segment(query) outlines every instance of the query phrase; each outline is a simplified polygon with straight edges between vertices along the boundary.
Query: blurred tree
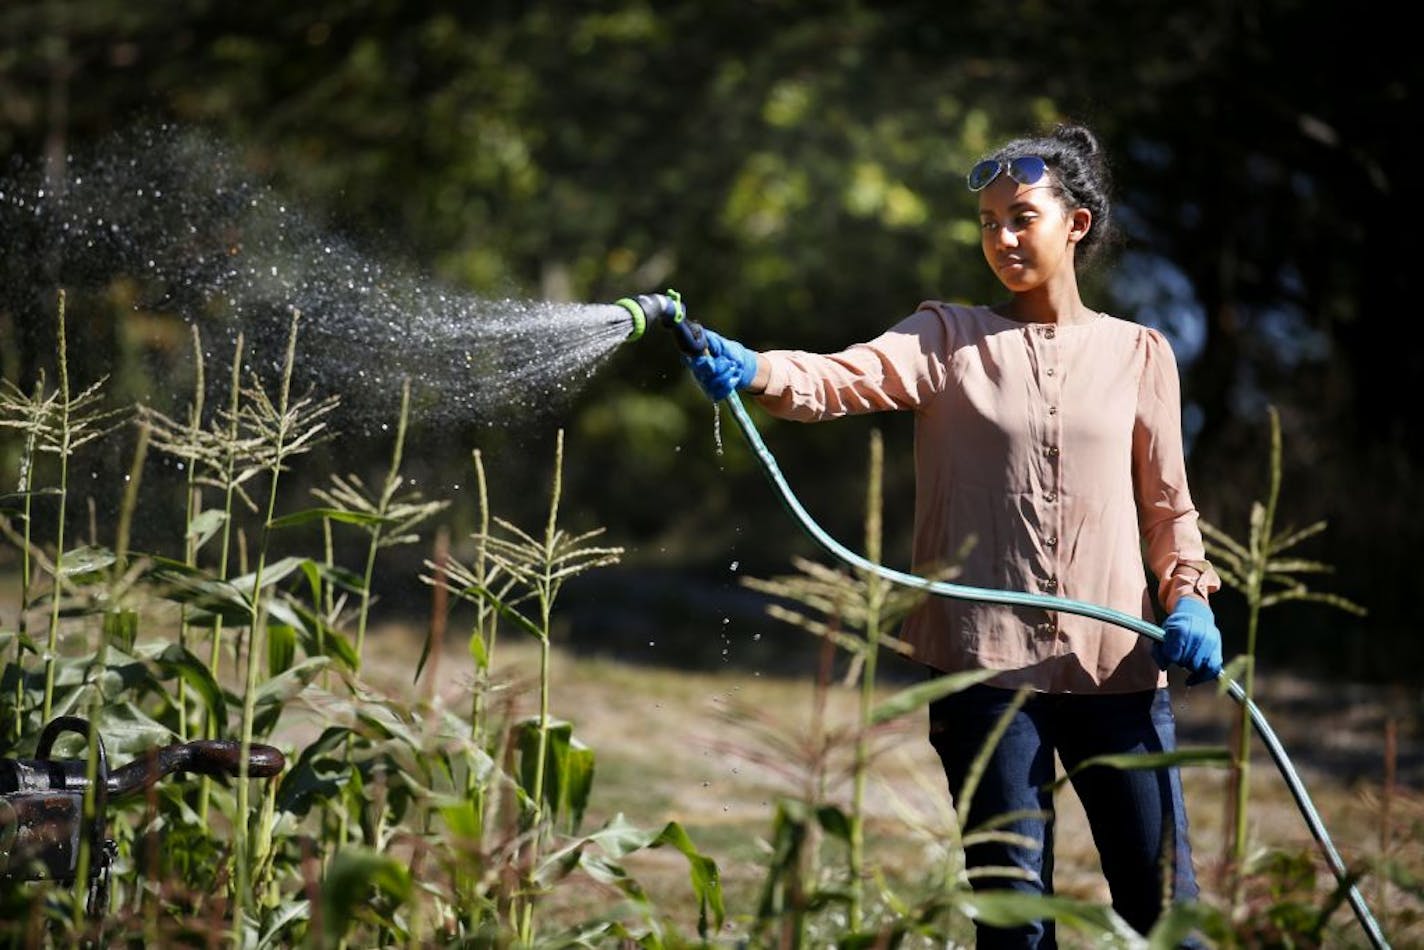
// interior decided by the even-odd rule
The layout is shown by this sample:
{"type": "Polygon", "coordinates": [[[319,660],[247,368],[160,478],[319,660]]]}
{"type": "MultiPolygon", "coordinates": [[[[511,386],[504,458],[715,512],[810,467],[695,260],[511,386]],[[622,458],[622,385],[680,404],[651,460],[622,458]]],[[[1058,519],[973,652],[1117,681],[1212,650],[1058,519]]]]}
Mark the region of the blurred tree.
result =
{"type": "MultiPolygon", "coordinates": [[[[1197,501],[1215,520],[1230,521],[1252,483],[1265,404],[1283,408],[1288,478],[1309,514],[1327,516],[1340,590],[1370,607],[1371,645],[1357,656],[1356,673],[1414,642],[1403,574],[1424,527],[1406,506],[1419,461],[1420,421],[1389,387],[1424,370],[1417,348],[1396,347],[1394,372],[1382,371],[1378,318],[1410,299],[1397,219],[1415,182],[1393,129],[1413,111],[1418,67],[1404,37],[1337,1],[1259,0],[1188,5],[1115,1],[957,6],[922,2],[801,4],[786,0],[730,5],[687,0],[457,5],[389,0],[144,4],[107,0],[11,0],[0,13],[0,148],[63,179],[65,154],[144,121],[198,126],[239,147],[250,170],[386,255],[483,294],[597,300],[674,284],[706,322],[760,347],[836,348],[879,331],[927,297],[991,300],[998,291],[980,259],[963,169],[1003,137],[1065,117],[1093,124],[1115,157],[1126,243],[1117,269],[1097,275],[1093,293],[1105,308],[1163,326],[1183,360],[1197,501]]],[[[667,348],[652,340],[617,356],[578,403],[567,472],[572,497],[589,499],[652,560],[742,558],[752,570],[774,571],[801,540],[765,527],[781,518],[733,436],[719,464],[707,464],[709,414],[667,348]]],[[[805,429],[772,426],[768,436],[810,508],[840,537],[855,534],[858,467],[843,457],[859,426],[887,428],[887,551],[909,550],[909,419],[880,419],[805,429]]],[[[6,274],[29,284],[32,301],[8,314],[6,373],[43,363],[52,347],[39,314],[52,298],[41,249],[6,241],[6,274]]],[[[117,320],[95,320],[91,370],[123,349],[117,320]]],[[[453,483],[466,462],[430,455],[424,482],[453,483]]],[[[474,426],[442,437],[457,445],[513,437],[474,426]]],[[[1324,650],[1340,637],[1334,627],[1314,631],[1324,650]]]]}

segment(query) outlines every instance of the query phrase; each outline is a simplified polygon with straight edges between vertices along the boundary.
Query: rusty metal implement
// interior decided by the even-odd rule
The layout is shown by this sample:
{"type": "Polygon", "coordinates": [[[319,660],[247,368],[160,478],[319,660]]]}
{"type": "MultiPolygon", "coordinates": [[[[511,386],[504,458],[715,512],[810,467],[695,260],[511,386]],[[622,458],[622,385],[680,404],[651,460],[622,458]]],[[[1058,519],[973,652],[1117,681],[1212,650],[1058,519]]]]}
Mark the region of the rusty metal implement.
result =
{"type": "MultiPolygon", "coordinates": [[[[235,777],[241,774],[240,743],[226,740],[199,740],[151,749],[111,772],[103,742],[84,718],[64,715],[53,720],[41,731],[34,759],[0,758],[0,880],[17,881],[51,880],[73,884],[80,873],[81,842],[89,842],[88,905],[90,915],[102,916],[107,910],[109,868],[117,849],[106,833],[108,801],[142,792],[172,773],[192,773],[216,777],[235,777]],[[79,733],[90,742],[95,763],[91,820],[85,825],[85,798],[90,789],[89,756],[76,759],[55,759],[50,756],[56,739],[65,732],[79,733]]],[[[246,770],[249,778],[271,778],[285,769],[285,756],[274,747],[252,744],[246,770]]]]}

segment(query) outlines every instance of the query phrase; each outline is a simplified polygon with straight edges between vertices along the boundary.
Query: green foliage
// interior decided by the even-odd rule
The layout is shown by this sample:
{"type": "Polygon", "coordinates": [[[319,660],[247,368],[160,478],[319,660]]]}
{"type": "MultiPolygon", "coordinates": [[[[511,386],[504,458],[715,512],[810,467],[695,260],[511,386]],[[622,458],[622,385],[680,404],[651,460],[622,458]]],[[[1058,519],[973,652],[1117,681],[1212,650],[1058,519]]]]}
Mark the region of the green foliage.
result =
{"type": "MultiPolygon", "coordinates": [[[[41,569],[26,585],[18,629],[0,631],[0,710],[7,754],[31,754],[45,707],[91,718],[117,762],[191,733],[283,742],[298,710],[320,733],[292,753],[286,773],[252,798],[249,786],[163,784],[145,801],[112,802],[109,827],[118,848],[111,916],[89,921],[66,887],[9,881],[0,891],[6,913],[0,936],[17,941],[29,932],[56,946],[96,939],[183,943],[234,932],[246,946],[275,947],[323,941],[353,945],[691,946],[625,862],[633,852],[669,847],[686,859],[700,945],[707,946],[730,918],[715,857],[698,848],[678,821],[640,830],[620,815],[590,833],[578,830],[592,795],[596,758],[566,723],[548,715],[550,623],[563,582],[622,555],[559,528],[563,434],[556,449],[552,498],[542,537],[490,516],[475,534],[476,558],[426,580],[483,611],[471,636],[479,697],[464,716],[430,703],[385,695],[363,680],[348,633],[352,619],[326,602],[335,591],[358,594],[375,589],[369,562],[363,575],[323,557],[258,555],[256,568],[231,576],[211,540],[240,524],[231,472],[284,453],[242,440],[241,414],[223,416],[224,450],[211,455],[195,485],[225,498],[218,517],[188,517],[183,562],[128,549],[124,538],[54,550],[24,539],[25,501],[48,491],[35,483],[5,508],[6,536],[41,569]],[[495,625],[512,624],[535,638],[542,655],[539,716],[516,716],[507,685],[491,679],[495,625]],[[542,909],[553,892],[581,881],[606,887],[621,903],[586,920],[543,925],[542,909]],[[148,619],[175,609],[239,661],[224,672],[148,619]],[[32,615],[54,616],[60,652],[48,662],[23,623],[32,615]],[[232,845],[245,829],[247,850],[232,845]]],[[[958,673],[879,697],[866,690],[856,724],[831,728],[816,708],[805,736],[782,732],[760,711],[729,705],[725,715],[756,741],[736,752],[781,768],[801,789],[776,799],[763,884],[749,922],[752,946],[795,940],[852,947],[961,939],[975,919],[1011,923],[1047,918],[1097,946],[1170,947],[1193,929],[1227,946],[1255,940],[1306,947],[1321,940],[1344,897],[1343,887],[1322,890],[1309,857],[1273,852],[1246,866],[1245,917],[1231,918],[1204,904],[1167,908],[1151,935],[1134,936],[1108,908],[1078,901],[973,891],[956,854],[966,843],[1005,835],[1003,815],[976,828],[924,825],[945,859],[924,881],[904,881],[856,848],[864,827],[859,796],[838,799],[880,753],[880,738],[903,717],[988,675],[958,673]]],[[[852,655],[850,672],[873,686],[876,651],[896,645],[879,630],[914,600],[808,563],[797,577],[749,583],[801,604],[780,614],[852,655]]],[[[258,529],[330,522],[402,542],[414,526],[393,514],[400,502],[353,494],[337,507],[265,517],[258,529]]],[[[1220,763],[1216,750],[1182,750],[1164,757],[1103,757],[1095,765],[1123,769],[1220,763]]],[[[1378,870],[1402,895],[1419,894],[1412,865],[1395,860],[1378,870]]],[[[873,448],[866,549],[878,556],[878,479],[873,448]]],[[[1300,532],[1271,544],[1269,505],[1253,545],[1280,553],[1300,532]]],[[[84,755],[78,736],[63,737],[58,756],[84,755]]],[[[1300,566],[1278,557],[1264,577],[1300,566]]],[[[133,476],[124,489],[125,505],[140,501],[133,476]]],[[[436,514],[438,503],[412,502],[411,512],[436,514]]],[[[957,801],[972,798],[978,762],[957,801]]],[[[487,511],[483,470],[475,453],[482,508],[487,511]]],[[[381,494],[395,500],[396,464],[381,494]]],[[[280,399],[270,401],[273,419],[287,417],[280,399]]]]}
{"type": "MultiPolygon", "coordinates": [[[[1094,307],[1166,327],[1182,356],[1186,399],[1204,422],[1193,446],[1194,484],[1236,485],[1250,474],[1253,423],[1238,407],[1261,396],[1283,406],[1299,434],[1291,461],[1335,501],[1341,590],[1370,605],[1377,624],[1353,674],[1401,676],[1394,658],[1414,645],[1408,566],[1424,526],[1396,504],[1417,480],[1421,419],[1388,391],[1394,378],[1418,378],[1424,357],[1406,350],[1381,374],[1369,318],[1409,298],[1412,274],[1374,267],[1374,241],[1416,179],[1389,120],[1417,96],[1418,78],[1406,35],[1383,35],[1347,4],[1265,0],[1246,8],[1116,3],[1103,7],[1039,4],[1006,17],[991,5],[946,11],[920,2],[726,5],[681,0],[439,7],[412,3],[128,5],[111,0],[10,0],[0,70],[4,154],[48,163],[51,174],[142,120],[205,131],[314,217],[465,290],[599,301],[675,282],[697,315],[757,347],[837,348],[880,331],[927,296],[982,301],[1002,293],[982,263],[964,171],[982,149],[1046,121],[1082,117],[1100,131],[1113,162],[1118,218],[1128,230],[1122,267],[1094,281],[1094,307]],[[1334,62],[1375,62],[1377,69],[1320,70],[1326,52],[1334,62]]],[[[662,357],[622,359],[576,408],[572,427],[598,447],[568,475],[580,492],[595,484],[624,523],[664,541],[675,558],[692,527],[663,513],[676,509],[669,447],[698,431],[700,404],[662,357]],[[642,470],[607,484],[607,457],[636,457],[642,470]]],[[[181,355],[148,339],[151,326],[183,329],[156,304],[131,321],[138,274],[116,279],[75,357],[91,364],[118,358],[112,381],[125,399],[179,373],[181,355]]],[[[52,353],[51,334],[33,305],[55,281],[31,254],[9,255],[14,302],[1,307],[7,372],[27,380],[52,353]]],[[[801,434],[785,455],[819,476],[805,488],[812,510],[836,511],[851,489],[838,435],[817,428],[801,434]]],[[[680,476],[705,493],[709,524],[730,510],[720,473],[681,468],[680,476]]],[[[777,564],[794,551],[793,541],[773,536],[760,542],[777,564]]],[[[774,500],[737,496],[753,517],[774,512],[774,500]]],[[[461,462],[417,461],[447,477],[461,462]]],[[[908,452],[889,473],[903,486],[908,476],[908,452]]]]}
{"type": "Polygon", "coordinates": [[[926,707],[936,700],[962,691],[975,684],[993,677],[997,672],[989,670],[973,670],[940,676],[901,690],[880,703],[871,712],[867,718],[867,725],[880,725],[926,707]]]}
{"type": "Polygon", "coordinates": [[[521,787],[531,800],[541,795],[548,819],[557,826],[561,818],[565,819],[570,833],[576,833],[586,809],[594,775],[594,752],[573,736],[571,723],[551,720],[542,724],[537,718],[517,722],[515,729],[521,787]],[[542,763],[538,758],[542,747],[542,763]]]}
{"type": "Polygon", "coordinates": [[[325,938],[328,942],[344,939],[354,926],[363,923],[387,930],[396,910],[412,897],[413,885],[410,868],[397,857],[367,850],[350,848],[339,851],[332,861],[323,880],[321,917],[325,927],[325,938]]]}
{"type": "MultiPolygon", "coordinates": [[[[1,630],[0,753],[30,755],[46,715],[82,715],[92,722],[116,764],[188,735],[239,736],[244,753],[256,741],[286,743],[296,710],[321,728],[315,741],[301,744],[279,780],[248,779],[246,756],[234,786],[164,781],[145,800],[111,801],[105,823],[118,848],[111,903],[102,921],[83,915],[83,888],[6,879],[0,890],[6,910],[0,939],[29,946],[137,940],[149,945],[219,939],[225,929],[239,946],[558,943],[616,933],[650,947],[677,945],[677,938],[620,860],[635,851],[669,846],[685,857],[704,937],[726,919],[717,866],[675,821],[648,833],[619,818],[591,834],[579,835],[595,777],[595,754],[547,710],[549,621],[562,583],[584,571],[615,562],[621,549],[587,545],[594,533],[571,536],[557,527],[562,436],[547,530],[539,541],[500,519],[503,536],[480,538],[493,568],[457,581],[459,596],[484,603],[496,589],[510,596],[495,613],[537,635],[545,651],[539,715],[530,719],[477,702],[478,723],[434,706],[382,694],[363,681],[345,617],[324,602],[335,589],[367,597],[374,587],[375,552],[416,540],[416,527],[446,506],[399,493],[400,435],[387,480],[377,496],[366,495],[357,478],[337,479],[322,495],[331,507],[276,516],[276,481],[322,435],[330,403],[290,398],[288,388],[298,336],[294,319],[279,394],[270,398],[259,379],[233,398],[212,427],[175,425],[146,412],[135,470],[150,430],[160,450],[191,461],[198,471],[189,488],[221,492],[222,509],[188,508],[184,561],[128,550],[122,529],[114,549],[86,543],[54,553],[25,535],[31,487],[4,508],[6,535],[41,568],[37,582],[26,575],[19,630],[1,630]],[[591,920],[560,936],[535,937],[540,896],[578,879],[596,881],[629,899],[635,918],[591,920]],[[364,573],[300,554],[269,557],[271,531],[314,522],[337,523],[369,533],[364,573]],[[241,485],[257,485],[265,474],[269,491],[252,569],[233,576],[227,572],[226,535],[240,520],[241,485]],[[208,663],[152,618],[166,611],[214,638],[208,663]],[[57,651],[46,658],[23,621],[48,614],[57,651]],[[225,644],[235,662],[224,673],[215,662],[225,644]],[[225,543],[216,557],[206,544],[221,530],[225,543]]],[[[57,757],[83,755],[81,737],[65,734],[53,750],[57,757]]],[[[123,491],[131,515],[141,499],[135,473],[123,491]]],[[[508,691],[485,675],[480,693],[508,691]]],[[[14,403],[5,418],[23,417],[30,404],[14,403]]],[[[79,860],[97,862],[85,840],[79,860]]]]}
{"type": "MultiPolygon", "coordinates": [[[[712,859],[698,851],[680,824],[672,821],[656,832],[634,828],[620,813],[597,831],[585,837],[571,840],[563,848],[548,855],[535,877],[546,886],[578,869],[600,882],[618,888],[645,913],[652,910],[643,888],[617,861],[635,851],[669,846],[680,852],[688,861],[692,888],[698,904],[698,934],[705,940],[711,931],[720,929],[726,913],[723,901],[717,867],[712,859]]],[[[655,927],[656,920],[649,915],[647,923],[655,927]]]]}
{"type": "Polygon", "coordinates": [[[1088,768],[1097,766],[1123,770],[1149,770],[1172,767],[1197,766],[1224,768],[1230,767],[1231,761],[1228,751],[1223,748],[1212,747],[1208,748],[1181,748],[1168,752],[1152,753],[1108,754],[1091,757],[1081,762],[1073,769],[1055,780],[1052,787],[1057,789],[1070,780],[1076,774],[1088,768]]]}
{"type": "MultiPolygon", "coordinates": [[[[62,156],[140,114],[204,126],[244,148],[244,159],[360,233],[380,235],[460,286],[597,300],[661,283],[673,271],[713,325],[772,345],[837,346],[877,330],[923,295],[979,299],[994,289],[980,266],[960,181],[968,159],[1005,134],[1060,115],[1087,114],[1106,134],[1136,238],[1187,276],[1208,343],[1187,384],[1206,417],[1197,456],[1218,484],[1234,484],[1248,460],[1231,445],[1241,380],[1292,400],[1304,431],[1345,433],[1357,451],[1303,450],[1298,463],[1319,466],[1322,488],[1348,506],[1340,545],[1351,591],[1366,584],[1406,604],[1411,557],[1368,554],[1417,550],[1419,522],[1379,497],[1407,498],[1420,422],[1406,401],[1387,398],[1395,376],[1418,377],[1418,352],[1405,348],[1395,373],[1377,373],[1378,343],[1359,319],[1408,299],[1408,268],[1382,274],[1373,236],[1415,177],[1389,122],[1370,122],[1370,105],[1396,113],[1412,99],[1411,77],[1395,69],[1319,70],[1322,49],[1341,61],[1411,64],[1405,31],[1381,32],[1350,7],[1272,0],[1245,10],[1118,4],[1083,30],[1083,11],[1068,4],[955,9],[952,22],[921,4],[848,4],[815,12],[783,2],[746,5],[622,2],[594,9],[538,3],[453,10],[398,4],[133,5],[100,0],[20,0],[5,7],[9,44],[0,57],[6,153],[62,156]],[[1304,338],[1327,339],[1329,372],[1300,371],[1278,347],[1281,302],[1304,338]]],[[[229,565],[229,540],[267,467],[255,435],[238,436],[239,399],[232,398],[205,435],[189,419],[171,427],[173,454],[207,463],[195,489],[216,489],[221,507],[187,514],[187,587],[173,566],[143,575],[104,632],[104,599],[122,591],[103,570],[64,573],[80,544],[31,537],[32,503],[70,509],[65,477],[33,484],[52,425],[18,424],[19,490],[0,499],[6,533],[23,560],[17,629],[1,631],[6,749],[31,741],[55,695],[74,710],[110,690],[168,729],[227,736],[252,690],[225,691],[221,661],[257,656],[259,680],[323,657],[330,661],[287,702],[345,700],[362,652],[340,599],[369,596],[374,584],[314,553],[278,582],[229,565]],[[182,609],[213,630],[206,680],[185,659],[163,666],[127,618],[134,604],[182,609]],[[65,664],[117,638],[103,664],[65,664]],[[55,644],[33,627],[49,615],[55,644]]],[[[608,391],[582,408],[579,428],[612,449],[568,476],[620,501],[624,517],[654,531],[668,491],[698,491],[711,522],[727,503],[720,472],[667,479],[670,445],[692,430],[690,399],[646,397],[662,370],[647,360],[599,383],[608,391]],[[639,470],[608,484],[605,457],[636,457],[639,470]]],[[[487,780],[503,729],[479,678],[462,734],[480,741],[449,760],[467,816],[487,817],[500,782],[487,780]]],[[[192,814],[169,823],[174,879],[212,886],[221,841],[192,814]]],[[[468,640],[479,671],[490,670],[496,622],[514,592],[480,568],[459,588],[488,607],[468,640]]],[[[23,305],[4,306],[4,368],[34,376],[47,338],[23,305]]],[[[114,305],[74,357],[93,363],[132,343],[129,305],[114,305]]],[[[362,530],[392,524],[331,508],[284,512],[259,529],[328,521],[362,530]]],[[[128,346],[112,382],[126,395],[161,353],[128,346]]],[[[805,436],[805,465],[843,457],[840,438],[819,430],[805,436]]],[[[1412,614],[1371,638],[1391,660],[1413,640],[1412,614]]],[[[292,901],[264,920],[263,941],[302,931],[292,901]]],[[[321,764],[373,796],[375,768],[352,771],[343,754],[321,764]]],[[[41,420],[58,405],[40,378],[32,392],[13,391],[41,420]]],[[[340,743],[406,742],[355,731],[363,721],[347,706],[340,743]]],[[[35,254],[9,254],[20,288],[45,271],[35,254]]],[[[1304,566],[1282,556],[1273,567],[1289,600],[1304,566]]],[[[4,907],[7,922],[54,910],[22,896],[4,907]]],[[[808,490],[833,504],[845,498],[845,480],[825,476],[808,490]]],[[[645,940],[619,922],[600,922],[588,934],[645,940]]],[[[217,819],[232,818],[231,796],[216,788],[217,819]]],[[[465,906],[486,908],[467,879],[465,906]]]]}

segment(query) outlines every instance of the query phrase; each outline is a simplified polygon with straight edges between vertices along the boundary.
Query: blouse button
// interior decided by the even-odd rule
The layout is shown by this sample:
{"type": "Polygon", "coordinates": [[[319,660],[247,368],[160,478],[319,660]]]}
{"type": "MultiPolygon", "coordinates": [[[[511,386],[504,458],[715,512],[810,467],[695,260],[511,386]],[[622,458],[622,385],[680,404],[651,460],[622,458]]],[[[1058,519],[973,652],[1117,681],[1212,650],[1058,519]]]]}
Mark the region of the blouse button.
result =
{"type": "Polygon", "coordinates": [[[1055,329],[1051,326],[1046,329],[1045,334],[1046,338],[1051,339],[1055,338],[1055,329]]]}
{"type": "Polygon", "coordinates": [[[1056,492],[1050,491],[1045,495],[1046,501],[1051,503],[1056,501],[1057,496],[1056,492]]]}
{"type": "Polygon", "coordinates": [[[1046,539],[1045,544],[1050,547],[1056,546],[1058,542],[1057,536],[1051,536],[1046,539]]]}
{"type": "Polygon", "coordinates": [[[1049,406],[1048,409],[1048,415],[1056,415],[1058,410],[1056,406],[1049,406]]]}
{"type": "Polygon", "coordinates": [[[1058,585],[1056,576],[1050,576],[1041,583],[1044,589],[1052,591],[1057,589],[1058,585]]]}
{"type": "Polygon", "coordinates": [[[1045,451],[1050,458],[1056,458],[1059,454],[1059,449],[1055,446],[1048,446],[1045,451]]]}
{"type": "Polygon", "coordinates": [[[1055,372],[1054,368],[1050,367],[1046,369],[1046,375],[1053,376],[1055,372]]]}

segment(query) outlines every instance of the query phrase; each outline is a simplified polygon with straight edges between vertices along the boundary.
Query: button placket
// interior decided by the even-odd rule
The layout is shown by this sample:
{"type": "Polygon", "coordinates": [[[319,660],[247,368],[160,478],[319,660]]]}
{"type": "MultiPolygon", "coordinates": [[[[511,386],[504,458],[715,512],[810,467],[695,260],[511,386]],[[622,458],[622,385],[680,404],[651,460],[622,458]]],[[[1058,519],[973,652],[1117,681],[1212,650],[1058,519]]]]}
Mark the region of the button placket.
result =
{"type": "MultiPolygon", "coordinates": [[[[1059,346],[1056,341],[1056,327],[1052,324],[1039,328],[1040,364],[1043,368],[1041,391],[1045,400],[1043,421],[1045,470],[1045,491],[1042,499],[1046,507],[1043,542],[1047,563],[1042,588],[1047,594],[1056,595],[1059,591],[1060,562],[1059,555],[1059,533],[1062,522],[1059,503],[1059,491],[1061,484],[1061,420],[1062,378],[1059,346]]],[[[1048,620],[1041,628],[1047,635],[1060,636],[1061,632],[1056,613],[1049,611],[1048,620]]]]}

